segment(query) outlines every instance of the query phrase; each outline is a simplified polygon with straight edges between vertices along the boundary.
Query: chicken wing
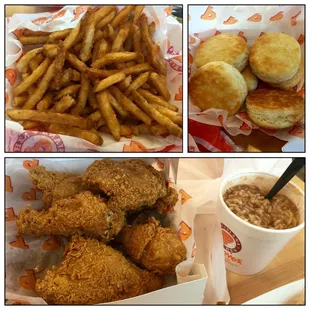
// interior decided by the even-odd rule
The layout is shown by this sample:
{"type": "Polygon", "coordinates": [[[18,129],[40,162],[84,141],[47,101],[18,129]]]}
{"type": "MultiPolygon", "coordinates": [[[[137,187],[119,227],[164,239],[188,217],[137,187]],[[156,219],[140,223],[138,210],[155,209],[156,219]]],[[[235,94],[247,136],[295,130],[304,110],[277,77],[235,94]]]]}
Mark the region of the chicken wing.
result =
{"type": "Polygon", "coordinates": [[[83,177],[84,182],[93,187],[97,187],[107,195],[109,199],[107,203],[110,208],[119,208],[128,211],[136,211],[144,207],[148,207],[153,206],[157,199],[164,197],[167,193],[166,181],[163,173],[159,172],[150,165],[146,164],[143,160],[136,159],[132,160],[126,160],[122,161],[105,159],[106,160],[98,160],[88,167],[83,177]]]}
{"type": "Polygon", "coordinates": [[[107,207],[104,199],[96,196],[89,192],[83,192],[72,197],[63,199],[56,202],[47,210],[39,211],[32,210],[28,208],[20,212],[18,219],[16,222],[18,232],[21,234],[36,236],[42,236],[52,234],[57,235],[70,236],[76,233],[98,238],[105,242],[110,240],[119,233],[125,223],[125,217],[123,212],[119,210],[113,210],[107,207]]]}
{"type": "Polygon", "coordinates": [[[162,275],[175,272],[175,268],[177,264],[185,260],[187,251],[184,245],[173,230],[169,228],[165,228],[160,226],[158,221],[153,218],[151,218],[147,224],[130,226],[130,225],[124,227],[120,234],[120,241],[125,251],[133,261],[148,270],[162,275]]]}
{"type": "Polygon", "coordinates": [[[64,261],[57,267],[54,266],[46,275],[43,280],[37,280],[35,289],[40,296],[49,304],[95,304],[115,301],[132,297],[147,293],[153,291],[162,287],[163,283],[162,277],[140,269],[132,263],[128,261],[120,252],[94,239],[85,239],[78,236],[73,236],[72,240],[66,248],[64,261]]]}
{"type": "Polygon", "coordinates": [[[73,174],[46,170],[46,167],[40,166],[33,169],[31,169],[29,173],[31,182],[37,187],[37,189],[41,190],[43,194],[43,201],[45,206],[48,207],[52,205],[52,203],[64,198],[67,198],[76,194],[86,191],[92,190],[90,187],[82,183],[82,179],[80,176],[73,174]]]}

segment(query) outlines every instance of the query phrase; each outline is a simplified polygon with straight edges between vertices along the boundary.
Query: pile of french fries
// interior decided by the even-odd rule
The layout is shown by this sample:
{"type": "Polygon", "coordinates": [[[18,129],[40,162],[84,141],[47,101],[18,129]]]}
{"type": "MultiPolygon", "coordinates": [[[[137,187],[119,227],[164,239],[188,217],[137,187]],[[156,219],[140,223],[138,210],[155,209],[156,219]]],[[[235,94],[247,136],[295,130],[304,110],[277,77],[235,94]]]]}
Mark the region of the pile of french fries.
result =
{"type": "Polygon", "coordinates": [[[24,45],[43,45],[27,52],[19,61],[16,66],[22,77],[21,83],[13,89],[14,100],[13,105],[15,109],[7,109],[6,113],[12,120],[22,122],[24,129],[33,129],[82,138],[96,145],[102,145],[103,142],[99,132],[109,132],[117,142],[123,136],[146,134],[157,135],[174,135],[182,138],[182,117],[175,106],[169,103],[170,93],[166,86],[166,64],[159,47],[152,40],[155,29],[155,23],[149,23],[146,15],[142,13],[144,6],[125,6],[119,13],[116,6],[103,6],[95,8],[89,8],[84,17],[75,28],[52,32],[32,31],[25,29],[19,40],[24,45]]]}

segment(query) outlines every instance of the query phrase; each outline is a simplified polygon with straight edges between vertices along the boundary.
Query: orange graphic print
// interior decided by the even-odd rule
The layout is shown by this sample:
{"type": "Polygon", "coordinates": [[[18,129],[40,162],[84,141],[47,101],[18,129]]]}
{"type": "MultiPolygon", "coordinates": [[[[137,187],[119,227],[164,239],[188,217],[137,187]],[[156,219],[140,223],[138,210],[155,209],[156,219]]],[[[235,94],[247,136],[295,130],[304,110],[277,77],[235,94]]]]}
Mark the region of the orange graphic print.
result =
{"type": "Polygon", "coordinates": [[[216,14],[213,10],[213,7],[212,6],[208,6],[208,7],[204,13],[202,14],[200,18],[204,20],[214,20],[216,18],[216,14]]]}
{"type": "Polygon", "coordinates": [[[158,169],[163,170],[164,168],[164,163],[162,162],[158,159],[156,159],[158,169]]]}
{"type": "Polygon", "coordinates": [[[5,184],[6,192],[10,192],[9,193],[13,192],[13,189],[10,176],[5,176],[5,184]]]}
{"type": "Polygon", "coordinates": [[[224,116],[220,115],[218,116],[218,120],[223,127],[223,117],[224,116]]]}
{"type": "Polygon", "coordinates": [[[191,259],[192,258],[196,256],[197,248],[196,247],[196,243],[194,243],[192,247],[191,259]]]}
{"type": "Polygon", "coordinates": [[[22,195],[22,199],[25,201],[31,201],[36,200],[36,191],[33,187],[32,189],[31,187],[30,192],[24,192],[22,195]]]}
{"type": "Polygon", "coordinates": [[[182,205],[187,201],[192,198],[189,194],[187,194],[182,188],[179,192],[180,195],[181,193],[181,203],[182,205]]]}
{"type": "Polygon", "coordinates": [[[9,96],[7,91],[5,94],[5,102],[6,104],[9,100],[9,96]]]}
{"type": "Polygon", "coordinates": [[[17,74],[15,69],[11,68],[10,69],[6,69],[5,73],[6,77],[11,85],[13,85],[15,82],[17,78],[17,74]]]}
{"type": "Polygon", "coordinates": [[[219,31],[217,29],[214,35],[220,35],[222,33],[219,31]]]}
{"type": "Polygon", "coordinates": [[[189,36],[189,43],[191,44],[195,44],[196,43],[196,39],[194,38],[190,35],[189,36]]]}
{"type": "Polygon", "coordinates": [[[251,129],[244,121],[243,123],[240,127],[241,130],[251,130],[251,129]]]}
{"type": "Polygon", "coordinates": [[[236,24],[238,21],[238,19],[237,19],[232,16],[230,16],[227,20],[223,22],[223,24],[228,25],[236,24]]]}
{"type": "Polygon", "coordinates": [[[52,145],[50,141],[46,139],[40,139],[40,140],[36,142],[33,146],[34,147],[27,147],[25,148],[25,152],[52,152],[52,145]]]}
{"type": "Polygon", "coordinates": [[[276,15],[275,15],[270,18],[270,21],[277,21],[282,19],[283,17],[283,11],[278,12],[276,15]]]}
{"type": "Polygon", "coordinates": [[[56,19],[60,18],[65,15],[66,11],[67,10],[63,10],[59,11],[57,14],[56,13],[52,19],[52,21],[56,19]]]}
{"type": "Polygon", "coordinates": [[[225,244],[229,244],[234,242],[234,240],[230,234],[224,230],[222,229],[223,240],[225,244]]]}
{"type": "Polygon", "coordinates": [[[36,278],[35,279],[35,274],[33,269],[28,269],[30,270],[26,270],[26,275],[23,276],[19,278],[19,283],[22,288],[27,289],[31,290],[35,288],[36,278]]]}
{"type": "Polygon", "coordinates": [[[39,166],[39,160],[25,160],[23,163],[23,167],[28,170],[30,170],[39,166]]]}
{"type": "Polygon", "coordinates": [[[42,249],[45,250],[50,251],[59,249],[61,246],[60,242],[58,241],[56,237],[52,235],[49,239],[46,240],[42,246],[42,249]]]}
{"type": "Polygon", "coordinates": [[[297,41],[298,41],[300,45],[304,44],[304,35],[301,34],[298,39],[297,41]]]}
{"type": "Polygon", "coordinates": [[[32,21],[34,24],[39,25],[40,25],[47,21],[47,17],[42,17],[38,18],[32,21]]]}
{"type": "Polygon", "coordinates": [[[178,230],[178,235],[181,240],[184,241],[188,239],[191,235],[192,233],[192,229],[183,221],[181,221],[179,226],[181,227],[179,231],[178,230]]]}
{"type": "Polygon", "coordinates": [[[164,9],[165,13],[166,11],[167,16],[170,16],[172,13],[172,6],[168,6],[170,7],[164,9]]]}
{"type": "Polygon", "coordinates": [[[147,148],[141,143],[137,141],[132,141],[131,140],[130,145],[126,145],[126,143],[123,148],[123,152],[147,152],[147,148]]]}
{"type": "Polygon", "coordinates": [[[193,57],[189,52],[188,55],[188,61],[191,66],[193,63],[193,57]]]}
{"type": "Polygon", "coordinates": [[[177,100],[182,100],[182,90],[183,88],[181,84],[178,89],[178,93],[176,94],[175,95],[174,99],[177,100]]]}
{"type": "Polygon", "coordinates": [[[19,39],[20,35],[21,37],[24,31],[24,29],[17,29],[12,32],[16,35],[17,39],[18,37],[19,39]]]}
{"type": "Polygon", "coordinates": [[[25,242],[22,236],[17,236],[15,241],[10,242],[9,244],[13,247],[19,248],[22,249],[29,249],[29,247],[25,242]]]}
{"type": "Polygon", "coordinates": [[[16,299],[10,299],[13,303],[13,305],[18,305],[19,304],[26,305],[30,305],[30,302],[22,300],[16,299]]]}
{"type": "Polygon", "coordinates": [[[304,130],[299,124],[295,124],[293,128],[289,130],[289,134],[290,134],[297,137],[302,138],[304,138],[304,130]]]}
{"type": "Polygon", "coordinates": [[[16,221],[17,220],[17,216],[16,216],[13,208],[6,208],[6,222],[12,221],[16,221]]]}
{"type": "Polygon", "coordinates": [[[74,17],[73,21],[74,20],[78,19],[80,15],[84,13],[84,12],[88,10],[89,6],[81,6],[77,7],[74,11],[74,17]]]}
{"type": "Polygon", "coordinates": [[[296,21],[298,17],[301,13],[301,12],[300,10],[297,14],[291,17],[291,24],[292,26],[296,26],[297,25],[297,21],[296,21]]]}
{"type": "Polygon", "coordinates": [[[247,42],[247,38],[244,36],[244,32],[240,31],[238,34],[238,36],[239,36],[246,42],[247,42]]]}
{"type": "Polygon", "coordinates": [[[253,22],[259,22],[263,19],[262,18],[261,14],[255,13],[257,14],[255,14],[247,19],[248,21],[253,22]]]}

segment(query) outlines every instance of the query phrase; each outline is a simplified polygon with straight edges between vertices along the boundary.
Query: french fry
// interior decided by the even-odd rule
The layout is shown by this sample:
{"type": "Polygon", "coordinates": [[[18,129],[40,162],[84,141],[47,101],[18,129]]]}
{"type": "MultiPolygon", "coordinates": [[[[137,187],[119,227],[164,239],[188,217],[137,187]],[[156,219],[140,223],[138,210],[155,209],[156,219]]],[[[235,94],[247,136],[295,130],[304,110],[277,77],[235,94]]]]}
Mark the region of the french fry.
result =
{"type": "Polygon", "coordinates": [[[120,125],[117,119],[114,111],[109,101],[108,94],[104,91],[97,93],[97,100],[99,107],[99,108],[108,127],[111,132],[112,135],[116,141],[120,141],[120,125]]]}
{"type": "Polygon", "coordinates": [[[136,25],[145,7],[146,6],[135,6],[134,11],[133,25],[136,25]]]}
{"type": "Polygon", "coordinates": [[[178,111],[178,108],[168,103],[159,97],[154,95],[150,92],[147,90],[141,88],[137,90],[148,102],[157,104],[167,108],[170,110],[174,111],[178,111]]]}
{"type": "Polygon", "coordinates": [[[87,79],[85,75],[82,74],[81,77],[81,86],[77,99],[76,105],[71,109],[70,114],[76,115],[80,115],[85,106],[86,105],[89,91],[91,85],[90,84],[90,80],[87,79]]]}
{"type": "Polygon", "coordinates": [[[80,115],[83,117],[87,117],[93,113],[93,111],[94,113],[96,109],[93,109],[91,106],[87,105],[83,108],[83,109],[80,115]]]}
{"type": "Polygon", "coordinates": [[[114,28],[118,27],[125,18],[134,10],[134,6],[125,6],[116,16],[112,21],[111,24],[112,27],[114,28]]]}
{"type": "Polygon", "coordinates": [[[159,112],[147,102],[141,94],[139,94],[135,89],[132,93],[135,103],[145,112],[149,115],[156,121],[160,124],[168,129],[169,133],[178,137],[182,137],[182,129],[174,123],[168,118],[159,112]]]}
{"type": "Polygon", "coordinates": [[[47,35],[43,36],[29,36],[31,37],[21,36],[19,37],[19,41],[24,45],[31,45],[44,44],[48,42],[49,36],[47,35]]]}
{"type": "Polygon", "coordinates": [[[58,134],[67,135],[79,138],[84,139],[94,144],[99,146],[102,145],[103,141],[101,137],[97,131],[93,129],[89,130],[85,130],[74,127],[67,127],[63,125],[53,124],[48,127],[48,132],[55,133],[53,134],[58,134]]]}
{"type": "Polygon", "coordinates": [[[125,79],[126,76],[125,75],[123,72],[119,72],[104,79],[99,82],[93,89],[94,92],[99,92],[111,86],[112,85],[117,83],[125,79]]]}
{"type": "Polygon", "coordinates": [[[146,63],[141,63],[131,67],[122,69],[121,72],[125,73],[126,76],[131,75],[135,75],[140,74],[147,71],[151,71],[153,69],[150,64],[146,63]]]}
{"type": "MultiPolygon", "coordinates": [[[[74,82],[80,81],[80,73],[77,71],[71,68],[67,68],[69,69],[64,70],[61,79],[61,88],[64,88],[70,86],[72,81],[76,81],[74,82]]],[[[53,81],[50,85],[49,89],[54,90],[55,90],[55,84],[53,81]]]]}
{"type": "Polygon", "coordinates": [[[96,26],[96,29],[100,29],[101,30],[108,24],[113,20],[116,15],[116,11],[115,6],[113,11],[112,11],[98,22],[96,26]]]}
{"type": "Polygon", "coordinates": [[[77,58],[74,54],[70,53],[68,53],[66,57],[66,60],[69,64],[82,73],[83,72],[88,68],[86,64],[77,58]]]}
{"type": "Polygon", "coordinates": [[[35,121],[24,121],[22,124],[22,125],[24,129],[25,130],[34,129],[42,126],[43,124],[43,123],[35,121]]]}
{"type": "Polygon", "coordinates": [[[111,39],[109,40],[114,41],[116,36],[115,34],[115,30],[114,29],[111,25],[112,24],[108,24],[106,27],[105,31],[103,33],[104,38],[107,39],[111,39]]]}
{"type": "Polygon", "coordinates": [[[38,68],[41,63],[42,63],[45,58],[42,53],[40,53],[29,62],[29,69],[30,67],[31,71],[33,71],[37,68],[38,68]]]}
{"type": "Polygon", "coordinates": [[[34,109],[38,103],[44,95],[49,86],[49,84],[52,79],[54,74],[55,66],[54,61],[48,68],[45,74],[39,83],[35,91],[29,97],[25,104],[24,103],[23,109],[34,109]]]}
{"type": "Polygon", "coordinates": [[[137,25],[133,25],[132,27],[133,37],[133,50],[138,53],[142,53],[142,48],[141,33],[139,27],[137,25]]]}
{"type": "Polygon", "coordinates": [[[64,47],[65,51],[68,51],[76,42],[80,32],[81,28],[81,21],[80,21],[75,28],[71,29],[70,33],[68,35],[64,41],[64,47]]]}
{"type": "Polygon", "coordinates": [[[102,119],[103,119],[103,118],[102,114],[100,110],[96,110],[96,111],[89,115],[88,118],[92,123],[95,123],[102,119]]]}
{"type": "Polygon", "coordinates": [[[105,70],[93,68],[87,68],[87,69],[84,73],[87,77],[89,79],[94,81],[99,79],[103,79],[112,75],[120,72],[120,70],[105,70]]]}
{"type": "Polygon", "coordinates": [[[20,96],[15,97],[12,104],[13,107],[21,107],[26,101],[28,97],[29,96],[24,95],[20,95],[20,96]]]}
{"type": "Polygon", "coordinates": [[[151,72],[149,76],[149,81],[150,83],[163,98],[167,101],[169,101],[171,97],[171,96],[166,86],[166,84],[163,80],[161,76],[154,72],[151,72]]]}
{"type": "Polygon", "coordinates": [[[92,63],[93,63],[98,59],[98,55],[100,44],[102,39],[97,41],[96,41],[93,46],[92,55],[92,63]]]}
{"type": "Polygon", "coordinates": [[[170,110],[160,105],[155,104],[151,104],[154,108],[162,114],[170,119],[176,124],[181,126],[183,121],[182,120],[182,115],[181,115],[176,112],[170,110]]]}
{"type": "Polygon", "coordinates": [[[36,109],[40,112],[47,111],[53,103],[53,93],[51,92],[47,92],[44,96],[38,103],[36,109]]]}
{"type": "Polygon", "coordinates": [[[125,94],[127,96],[131,94],[133,90],[137,90],[139,88],[145,83],[147,82],[150,74],[149,72],[145,72],[141,74],[129,85],[130,86],[126,89],[125,94]]]}
{"type": "Polygon", "coordinates": [[[45,44],[44,47],[44,53],[45,53],[47,57],[54,59],[57,55],[58,51],[57,46],[56,44],[45,44]]]}
{"type": "Polygon", "coordinates": [[[71,85],[63,89],[58,92],[55,98],[55,100],[59,100],[63,97],[69,95],[73,97],[77,94],[81,87],[81,85],[79,84],[73,84],[75,85],[71,85]]]}
{"type": "Polygon", "coordinates": [[[148,25],[148,29],[150,37],[151,38],[153,38],[155,32],[156,26],[155,22],[152,22],[152,23],[148,25]]]}
{"type": "Polygon", "coordinates": [[[136,117],[141,120],[146,124],[150,125],[151,123],[151,118],[146,114],[139,108],[128,98],[116,87],[115,86],[111,86],[110,85],[109,90],[114,97],[121,103],[125,110],[126,110],[132,114],[136,117]]]}
{"type": "Polygon", "coordinates": [[[95,110],[98,109],[98,105],[95,93],[92,91],[92,87],[90,85],[90,90],[88,94],[88,102],[91,107],[95,110]]]}
{"type": "Polygon", "coordinates": [[[25,79],[17,86],[13,89],[13,95],[16,96],[17,96],[24,92],[32,85],[36,82],[38,81],[38,79],[42,77],[51,63],[50,59],[46,58],[37,69],[34,70],[31,75],[30,75],[25,79]]]}
{"type": "Polygon", "coordinates": [[[55,59],[55,71],[53,80],[55,89],[58,90],[61,88],[62,84],[62,74],[63,68],[65,61],[65,53],[64,44],[61,40],[58,45],[58,53],[55,59]]]}
{"type": "Polygon", "coordinates": [[[88,129],[92,127],[91,121],[79,116],[67,114],[62,114],[48,111],[44,112],[40,112],[33,110],[19,110],[7,109],[6,114],[13,120],[18,121],[22,121],[29,120],[38,121],[44,123],[58,124],[70,126],[74,126],[83,129],[88,129]]]}
{"type": "Polygon", "coordinates": [[[48,32],[40,31],[35,31],[28,29],[24,29],[22,34],[24,35],[22,36],[48,36],[52,33],[48,32]]]}
{"type": "Polygon", "coordinates": [[[117,85],[120,90],[124,91],[128,88],[132,81],[132,76],[130,75],[125,78],[125,79],[118,83],[118,85],[117,85]]]}
{"type": "Polygon", "coordinates": [[[107,96],[108,94],[109,101],[114,110],[123,118],[129,117],[127,116],[129,115],[128,113],[123,107],[117,99],[113,96],[109,90],[106,90],[107,96]]]}
{"type": "Polygon", "coordinates": [[[143,59],[143,55],[138,53],[132,52],[117,52],[115,53],[110,53],[105,55],[94,63],[92,65],[93,68],[100,68],[105,65],[108,64],[114,63],[118,63],[135,60],[139,59],[143,59]]]}
{"type": "Polygon", "coordinates": [[[104,56],[105,55],[110,52],[111,45],[104,39],[103,39],[100,41],[98,53],[98,58],[100,58],[104,56]]]}
{"type": "Polygon", "coordinates": [[[122,47],[124,43],[128,37],[132,24],[132,19],[128,18],[127,22],[121,25],[118,33],[116,36],[114,41],[112,45],[111,52],[119,52],[122,47]]]}
{"type": "Polygon", "coordinates": [[[54,108],[55,106],[55,111],[58,113],[64,113],[68,110],[73,106],[74,106],[76,102],[71,96],[67,95],[67,96],[62,97],[60,101],[56,102],[54,108]]]}
{"type": "Polygon", "coordinates": [[[57,31],[50,34],[48,42],[53,43],[54,43],[60,40],[65,40],[70,33],[71,31],[71,29],[65,29],[63,30],[57,31]]]}
{"type": "Polygon", "coordinates": [[[73,48],[72,49],[75,55],[78,56],[80,52],[82,45],[81,41],[80,43],[75,44],[73,48]]]}
{"type": "Polygon", "coordinates": [[[44,50],[43,47],[41,47],[32,50],[26,53],[19,61],[16,65],[17,70],[21,73],[25,73],[28,71],[28,67],[31,60],[34,58],[44,50]]]}
{"type": "Polygon", "coordinates": [[[149,126],[145,124],[141,124],[137,126],[138,128],[139,134],[149,134],[155,136],[160,136],[165,135],[169,133],[167,129],[163,126],[159,124],[157,124],[149,126]]]}

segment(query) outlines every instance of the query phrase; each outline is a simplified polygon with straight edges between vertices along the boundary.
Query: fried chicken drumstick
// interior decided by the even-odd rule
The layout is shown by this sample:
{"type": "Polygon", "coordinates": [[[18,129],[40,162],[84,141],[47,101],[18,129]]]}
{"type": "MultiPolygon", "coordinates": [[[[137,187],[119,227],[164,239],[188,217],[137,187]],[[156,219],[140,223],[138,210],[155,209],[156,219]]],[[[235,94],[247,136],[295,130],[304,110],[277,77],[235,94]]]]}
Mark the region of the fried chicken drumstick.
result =
{"type": "Polygon", "coordinates": [[[120,234],[120,241],[125,251],[133,261],[150,271],[163,275],[165,274],[174,273],[176,265],[186,259],[186,255],[187,251],[184,245],[173,230],[169,228],[165,228],[160,226],[158,221],[152,218],[146,224],[129,226],[129,225],[124,227],[120,234]]]}
{"type": "Polygon", "coordinates": [[[43,280],[37,280],[35,289],[40,296],[49,304],[95,304],[114,301],[133,297],[153,291],[162,287],[162,278],[145,270],[140,269],[132,263],[131,263],[118,251],[94,239],[87,239],[77,236],[73,236],[72,240],[66,248],[64,261],[58,267],[54,267],[48,272],[43,280]]]}
{"type": "Polygon", "coordinates": [[[104,192],[109,197],[108,206],[112,208],[119,208],[126,211],[136,211],[144,207],[152,207],[158,199],[166,196],[167,192],[166,181],[163,173],[159,172],[150,165],[146,164],[144,161],[137,159],[120,161],[116,160],[105,159],[96,161],[88,167],[83,177],[83,181],[90,186],[97,188],[104,192]]]}
{"type": "Polygon", "coordinates": [[[38,190],[42,191],[43,195],[43,201],[45,206],[48,207],[52,205],[52,203],[64,198],[67,198],[76,194],[86,191],[93,191],[90,187],[82,183],[82,180],[80,176],[73,174],[54,171],[48,171],[44,166],[40,166],[33,169],[31,169],[29,173],[30,177],[30,181],[35,185],[38,190]]]}
{"type": "Polygon", "coordinates": [[[20,214],[16,223],[18,232],[25,235],[42,236],[52,234],[57,235],[70,236],[74,234],[84,234],[88,236],[92,236],[101,240],[107,242],[117,235],[123,227],[125,223],[125,216],[123,212],[119,210],[113,210],[108,208],[104,199],[96,196],[90,192],[83,192],[72,197],[63,199],[56,202],[47,210],[39,211],[32,210],[28,208],[20,212],[20,214]]]}

